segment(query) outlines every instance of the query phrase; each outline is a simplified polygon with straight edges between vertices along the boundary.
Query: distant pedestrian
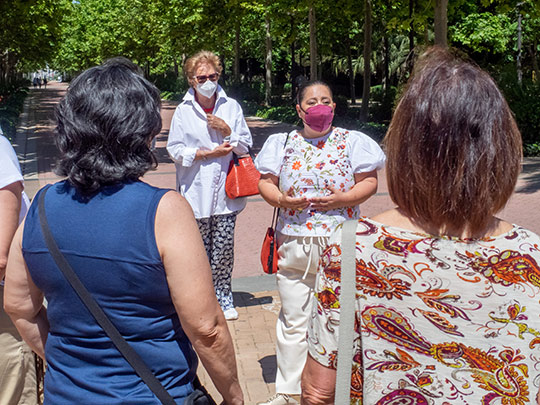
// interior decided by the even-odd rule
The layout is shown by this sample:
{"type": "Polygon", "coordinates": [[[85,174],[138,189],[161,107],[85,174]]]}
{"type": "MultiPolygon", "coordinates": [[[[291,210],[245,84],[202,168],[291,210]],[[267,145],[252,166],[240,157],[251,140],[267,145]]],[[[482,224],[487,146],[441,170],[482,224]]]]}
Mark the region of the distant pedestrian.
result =
{"type": "Polygon", "coordinates": [[[37,87],[38,83],[38,78],[36,77],[34,77],[32,82],[34,90],[37,87]]]}
{"type": "Polygon", "coordinates": [[[40,90],[42,85],[42,80],[39,76],[39,78],[37,78],[37,83],[40,90]]]}
{"type": "Polygon", "coordinates": [[[47,87],[47,80],[45,76],[43,79],[43,83],[45,90],[47,87]]]}

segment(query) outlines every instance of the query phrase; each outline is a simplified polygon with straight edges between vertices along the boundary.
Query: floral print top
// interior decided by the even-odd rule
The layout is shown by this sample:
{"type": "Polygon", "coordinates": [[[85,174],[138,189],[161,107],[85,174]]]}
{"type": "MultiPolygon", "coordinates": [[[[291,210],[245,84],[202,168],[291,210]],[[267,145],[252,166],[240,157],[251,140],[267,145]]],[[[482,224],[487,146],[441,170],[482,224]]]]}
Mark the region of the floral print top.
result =
{"type": "MultiPolygon", "coordinates": [[[[357,229],[356,250],[356,333],[351,382],[351,403],[385,405],[401,403],[416,404],[522,405],[535,403],[540,381],[540,236],[518,226],[503,235],[479,240],[434,237],[383,225],[367,219],[360,219],[357,229]]],[[[315,303],[308,331],[309,354],[317,361],[327,367],[336,368],[340,311],[341,231],[340,227],[333,235],[321,258],[315,293],[315,303]]]]}
{"type": "MultiPolygon", "coordinates": [[[[256,167],[263,174],[269,173],[278,176],[280,189],[296,197],[306,196],[308,198],[330,194],[329,185],[344,192],[349,190],[355,185],[354,174],[383,168],[385,156],[378,144],[366,135],[357,131],[349,131],[335,127],[331,133],[319,138],[305,139],[296,129],[288,135],[284,133],[276,134],[269,137],[255,160],[256,167]]],[[[358,218],[360,214],[358,206],[354,206],[325,211],[320,211],[308,208],[303,210],[281,209],[276,230],[284,234],[294,236],[329,236],[336,226],[348,219],[358,218]]]]}

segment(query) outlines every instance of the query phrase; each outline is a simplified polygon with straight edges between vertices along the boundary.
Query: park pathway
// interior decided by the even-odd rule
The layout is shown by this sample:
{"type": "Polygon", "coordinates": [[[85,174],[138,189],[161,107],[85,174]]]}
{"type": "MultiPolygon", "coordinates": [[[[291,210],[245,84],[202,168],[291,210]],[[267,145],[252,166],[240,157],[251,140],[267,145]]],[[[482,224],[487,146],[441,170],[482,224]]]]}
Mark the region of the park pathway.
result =
{"type": "MultiPolygon", "coordinates": [[[[235,344],[240,378],[245,394],[246,404],[253,404],[273,394],[276,365],[275,354],[275,325],[280,304],[276,289],[274,276],[263,275],[259,260],[260,246],[265,232],[271,221],[272,209],[260,196],[248,197],[247,207],[238,217],[235,239],[235,267],[233,273],[233,287],[235,304],[240,316],[238,320],[228,323],[235,344]]],[[[53,142],[54,118],[54,107],[65,93],[67,85],[63,83],[51,82],[46,89],[32,89],[26,101],[14,144],[21,162],[26,184],[26,190],[31,199],[43,185],[57,181],[61,178],[52,173],[57,152],[53,142]]],[[[523,225],[540,234],[540,158],[526,158],[516,191],[507,206],[501,213],[501,217],[511,222],[523,225]]],[[[146,173],[144,180],[153,185],[175,189],[175,170],[165,148],[171,119],[177,103],[164,101],[162,110],[163,128],[157,138],[156,153],[159,164],[157,170],[146,173]]],[[[294,126],[248,116],[247,121],[254,139],[254,153],[258,152],[266,139],[272,133],[290,131],[294,126]]],[[[363,215],[370,216],[394,206],[388,195],[384,171],[379,176],[378,193],[361,206],[363,215]]],[[[201,379],[215,397],[220,398],[201,366],[201,379]]]]}

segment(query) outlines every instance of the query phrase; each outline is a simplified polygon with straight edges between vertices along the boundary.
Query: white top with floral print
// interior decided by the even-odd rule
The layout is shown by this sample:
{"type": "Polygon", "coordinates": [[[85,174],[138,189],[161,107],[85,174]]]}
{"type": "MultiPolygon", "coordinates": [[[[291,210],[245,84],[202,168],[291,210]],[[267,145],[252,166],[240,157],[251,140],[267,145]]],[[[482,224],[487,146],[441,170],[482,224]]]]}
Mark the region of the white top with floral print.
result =
{"type": "MultiPolygon", "coordinates": [[[[323,196],[330,193],[327,186],[330,185],[343,192],[350,190],[355,185],[354,174],[380,169],[384,166],[385,156],[378,144],[366,135],[357,131],[350,131],[340,128],[334,128],[332,132],[320,138],[305,139],[296,129],[289,134],[281,133],[269,136],[255,161],[256,168],[263,174],[271,174],[279,176],[279,184],[282,191],[290,192],[294,197],[308,197],[323,196]]],[[[354,206],[325,211],[320,211],[308,208],[304,210],[281,209],[276,230],[286,235],[295,236],[328,236],[335,227],[347,219],[358,218],[360,214],[358,206],[354,206]]]]}
{"type": "MultiPolygon", "coordinates": [[[[351,385],[351,404],[402,404],[525,405],[534,403],[540,379],[540,236],[518,226],[503,234],[482,239],[462,239],[450,237],[438,237],[382,224],[368,219],[359,219],[356,231],[356,296],[351,385]]],[[[321,256],[307,335],[308,350],[311,357],[323,366],[336,369],[339,340],[341,285],[341,227],[337,226],[321,256]]]]}

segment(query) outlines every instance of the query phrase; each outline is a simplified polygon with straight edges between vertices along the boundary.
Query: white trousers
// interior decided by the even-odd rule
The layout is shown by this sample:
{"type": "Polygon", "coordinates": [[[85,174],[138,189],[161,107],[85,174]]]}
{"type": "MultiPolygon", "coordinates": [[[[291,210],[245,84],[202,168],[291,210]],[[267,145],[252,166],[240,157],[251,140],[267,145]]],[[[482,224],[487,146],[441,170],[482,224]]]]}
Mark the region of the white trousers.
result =
{"type": "Polygon", "coordinates": [[[301,394],[301,376],[307,357],[307,342],[306,337],[308,321],[311,315],[313,299],[313,292],[318,264],[321,253],[327,242],[327,237],[295,237],[278,234],[279,271],[277,275],[277,284],[281,302],[281,309],[276,327],[277,342],[276,355],[277,361],[276,392],[287,394],[301,394]]]}

